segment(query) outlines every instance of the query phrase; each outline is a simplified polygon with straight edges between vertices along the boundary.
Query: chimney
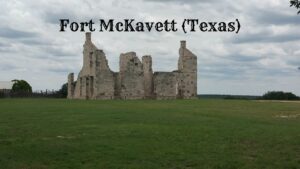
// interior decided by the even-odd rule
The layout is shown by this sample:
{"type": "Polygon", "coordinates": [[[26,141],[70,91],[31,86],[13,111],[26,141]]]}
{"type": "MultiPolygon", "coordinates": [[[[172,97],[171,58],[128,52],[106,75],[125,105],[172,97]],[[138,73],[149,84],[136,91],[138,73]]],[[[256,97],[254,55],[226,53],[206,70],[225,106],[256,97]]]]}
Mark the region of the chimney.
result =
{"type": "Polygon", "coordinates": [[[182,48],[186,48],[186,41],[182,40],[181,42],[180,40],[181,46],[180,47],[182,48]]]}
{"type": "Polygon", "coordinates": [[[91,32],[86,32],[86,41],[91,41],[91,32]]]}

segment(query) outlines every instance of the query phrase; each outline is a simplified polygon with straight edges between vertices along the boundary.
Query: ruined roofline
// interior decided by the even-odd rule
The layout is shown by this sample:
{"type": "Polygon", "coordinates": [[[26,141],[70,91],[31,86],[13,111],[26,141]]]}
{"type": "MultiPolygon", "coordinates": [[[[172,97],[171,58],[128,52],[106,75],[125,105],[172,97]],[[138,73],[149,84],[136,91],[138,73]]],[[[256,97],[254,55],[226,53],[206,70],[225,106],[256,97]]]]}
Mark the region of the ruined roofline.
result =
{"type": "Polygon", "coordinates": [[[91,32],[86,32],[85,35],[85,39],[84,46],[90,46],[93,48],[91,49],[97,50],[101,50],[103,49],[98,49],[98,48],[92,41],[91,32]]]}
{"type": "Polygon", "coordinates": [[[120,56],[123,55],[135,55],[136,57],[136,52],[132,51],[128,51],[130,52],[121,53],[120,56]]]}
{"type": "Polygon", "coordinates": [[[180,43],[180,47],[186,49],[186,41],[185,40],[181,40],[180,43]]]}
{"type": "Polygon", "coordinates": [[[86,41],[91,41],[91,32],[86,32],[85,37],[86,37],[86,41]]]}
{"type": "MultiPolygon", "coordinates": [[[[85,35],[85,41],[88,42],[92,42],[91,32],[86,32],[85,35]]],[[[180,48],[182,48],[187,50],[191,53],[194,54],[186,48],[187,44],[186,40],[181,40],[180,43],[180,48]]],[[[133,54],[137,56],[138,57],[135,51],[128,51],[130,52],[126,52],[119,54],[122,55],[133,54]]],[[[146,54],[141,57],[151,57],[151,56],[150,54],[146,54]]],[[[99,49],[94,45],[95,46],[97,50],[103,51],[103,49],[99,49]]]]}
{"type": "Polygon", "coordinates": [[[197,56],[186,47],[187,46],[187,42],[185,40],[181,40],[180,43],[180,55],[185,56],[192,56],[196,57],[197,56]]]}
{"type": "MultiPolygon", "coordinates": [[[[146,54],[141,57],[139,57],[135,51],[130,51],[128,52],[120,53],[119,58],[119,63],[120,61],[120,60],[125,59],[121,57],[136,56],[138,60],[143,64],[143,59],[151,59],[152,62],[152,55],[148,54],[146,54]]],[[[186,55],[191,56],[191,55],[196,57],[197,56],[188,49],[187,48],[187,44],[186,40],[180,40],[180,50],[182,50],[182,55],[186,55]]],[[[85,35],[85,42],[91,43],[94,49],[94,50],[98,51],[102,53],[104,53],[105,57],[106,57],[105,53],[103,49],[98,49],[96,45],[93,44],[92,39],[92,33],[90,32],[86,32],[85,35]]],[[[181,72],[177,69],[172,71],[170,72],[181,72]]],[[[108,64],[109,69],[113,72],[110,68],[108,64]]],[[[157,71],[160,72],[162,71],[157,71]]],[[[116,72],[118,72],[117,70],[116,72]]],[[[154,70],[153,72],[155,72],[154,70]]],[[[120,69],[119,70],[120,72],[120,69]]]]}
{"type": "Polygon", "coordinates": [[[144,55],[141,57],[146,58],[150,58],[152,56],[150,55],[144,55]]]}
{"type": "Polygon", "coordinates": [[[106,56],[104,50],[97,48],[92,41],[91,32],[87,32],[85,35],[85,41],[83,47],[83,66],[79,73],[76,82],[73,73],[69,74],[68,79],[68,98],[73,99],[149,99],[174,99],[178,98],[189,99],[194,98],[197,94],[197,59],[186,47],[186,41],[184,40],[180,41],[179,57],[177,70],[165,71],[158,71],[156,72],[152,70],[152,59],[151,55],[140,55],[140,57],[133,51],[119,54],[120,57],[114,57],[117,61],[119,58],[119,71],[115,72],[111,70],[106,56]]]}

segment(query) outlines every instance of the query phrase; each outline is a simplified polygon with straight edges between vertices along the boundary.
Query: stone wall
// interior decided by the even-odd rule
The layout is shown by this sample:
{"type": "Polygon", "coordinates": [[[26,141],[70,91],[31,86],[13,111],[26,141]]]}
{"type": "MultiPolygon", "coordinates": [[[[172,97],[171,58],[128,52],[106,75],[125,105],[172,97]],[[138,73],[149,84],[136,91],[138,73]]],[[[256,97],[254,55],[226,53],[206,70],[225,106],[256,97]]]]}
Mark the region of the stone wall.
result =
{"type": "Polygon", "coordinates": [[[129,52],[120,55],[120,72],[114,72],[109,68],[105,53],[96,47],[91,40],[91,34],[86,32],[86,39],[83,48],[83,66],[77,77],[77,81],[74,81],[74,75],[72,72],[68,77],[68,98],[71,99],[141,99],[145,98],[152,99],[173,99],[180,98],[187,99],[196,98],[197,94],[197,58],[191,51],[186,48],[186,42],[182,40],[179,51],[178,70],[171,72],[157,72],[153,73],[152,66],[152,59],[150,55],[146,55],[142,57],[142,63],[135,52],[129,52]]]}
{"type": "Polygon", "coordinates": [[[94,98],[97,99],[114,99],[115,87],[114,88],[115,82],[114,73],[110,70],[105,54],[102,50],[97,50],[96,53],[96,64],[95,68],[96,70],[95,89],[95,93],[94,98]]]}
{"type": "Polygon", "coordinates": [[[138,57],[137,57],[135,52],[127,52],[129,53],[121,54],[120,57],[120,70],[119,75],[121,86],[120,97],[123,99],[140,99],[144,98],[144,77],[143,66],[141,62],[138,57]]]}
{"type": "Polygon", "coordinates": [[[181,45],[179,51],[178,70],[178,76],[179,92],[179,96],[177,97],[186,99],[195,98],[197,95],[197,56],[192,53],[191,51],[186,48],[186,43],[185,41],[181,41],[181,45]]]}
{"type": "Polygon", "coordinates": [[[153,98],[154,94],[153,93],[154,88],[153,76],[152,63],[152,59],[150,55],[146,55],[142,57],[143,66],[144,76],[144,88],[145,98],[149,99],[153,98]]]}
{"type": "Polygon", "coordinates": [[[154,78],[154,95],[156,99],[176,99],[178,92],[178,87],[176,73],[172,72],[155,72],[154,75],[153,80],[154,78]]]}
{"type": "Polygon", "coordinates": [[[74,94],[75,87],[74,78],[74,73],[70,73],[68,76],[68,93],[67,98],[72,99],[74,94]]]}

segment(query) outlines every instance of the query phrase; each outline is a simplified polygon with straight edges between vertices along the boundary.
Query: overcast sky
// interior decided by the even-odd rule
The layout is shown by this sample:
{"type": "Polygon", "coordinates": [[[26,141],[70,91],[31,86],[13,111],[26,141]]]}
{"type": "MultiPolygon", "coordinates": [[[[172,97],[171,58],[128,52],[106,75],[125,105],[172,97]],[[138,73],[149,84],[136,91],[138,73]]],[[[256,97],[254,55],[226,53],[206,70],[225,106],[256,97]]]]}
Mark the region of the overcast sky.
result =
{"type": "Polygon", "coordinates": [[[87,21],[91,19],[118,19],[131,18],[140,21],[161,21],[175,19],[179,22],[185,18],[194,18],[206,21],[232,21],[238,18],[242,26],[239,34],[229,33],[204,33],[200,32],[184,34],[181,30],[175,33],[158,32],[144,33],[119,33],[93,32],[92,38],[97,47],[105,51],[110,67],[114,71],[118,71],[120,53],[135,51],[139,57],[148,54],[152,55],[154,71],[171,71],[177,68],[179,40],[187,40],[187,47],[198,56],[198,94],[228,94],[259,95],[271,90],[278,90],[289,91],[300,95],[300,50],[300,15],[296,16],[297,10],[289,7],[289,1],[283,0],[224,0],[220,1],[214,0],[167,0],[163,1],[155,0],[128,0],[124,1],[118,0],[0,0],[0,81],[9,81],[13,79],[25,79],[32,85],[33,90],[50,89],[57,89],[67,81],[67,75],[71,72],[78,74],[82,65],[82,53],[85,33],[59,32],[59,19],[66,18],[77,21],[87,21]]]}

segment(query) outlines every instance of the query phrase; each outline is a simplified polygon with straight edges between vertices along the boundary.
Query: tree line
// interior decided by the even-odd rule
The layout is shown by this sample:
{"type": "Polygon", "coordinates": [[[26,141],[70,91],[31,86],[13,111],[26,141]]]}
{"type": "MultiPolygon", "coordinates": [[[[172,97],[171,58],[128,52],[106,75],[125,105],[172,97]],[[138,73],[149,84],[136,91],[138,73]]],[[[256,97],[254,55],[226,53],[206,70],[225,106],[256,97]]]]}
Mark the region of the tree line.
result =
{"type": "Polygon", "coordinates": [[[44,98],[66,98],[67,96],[67,83],[63,84],[61,88],[58,90],[56,90],[32,91],[32,87],[31,86],[27,81],[23,80],[19,80],[15,79],[16,80],[12,80],[13,84],[11,90],[7,90],[7,89],[0,91],[0,98],[44,98]]]}
{"type": "MultiPolygon", "coordinates": [[[[0,98],[4,98],[8,97],[15,98],[47,98],[66,98],[68,93],[67,84],[68,83],[64,83],[59,90],[53,90],[37,91],[33,92],[31,86],[27,81],[23,80],[12,80],[13,84],[12,89],[9,91],[0,91],[0,98]]],[[[228,95],[202,95],[198,97],[202,98],[223,99],[252,100],[300,100],[300,97],[299,97],[294,94],[290,92],[276,91],[270,91],[260,96],[250,96],[228,95]]]]}

